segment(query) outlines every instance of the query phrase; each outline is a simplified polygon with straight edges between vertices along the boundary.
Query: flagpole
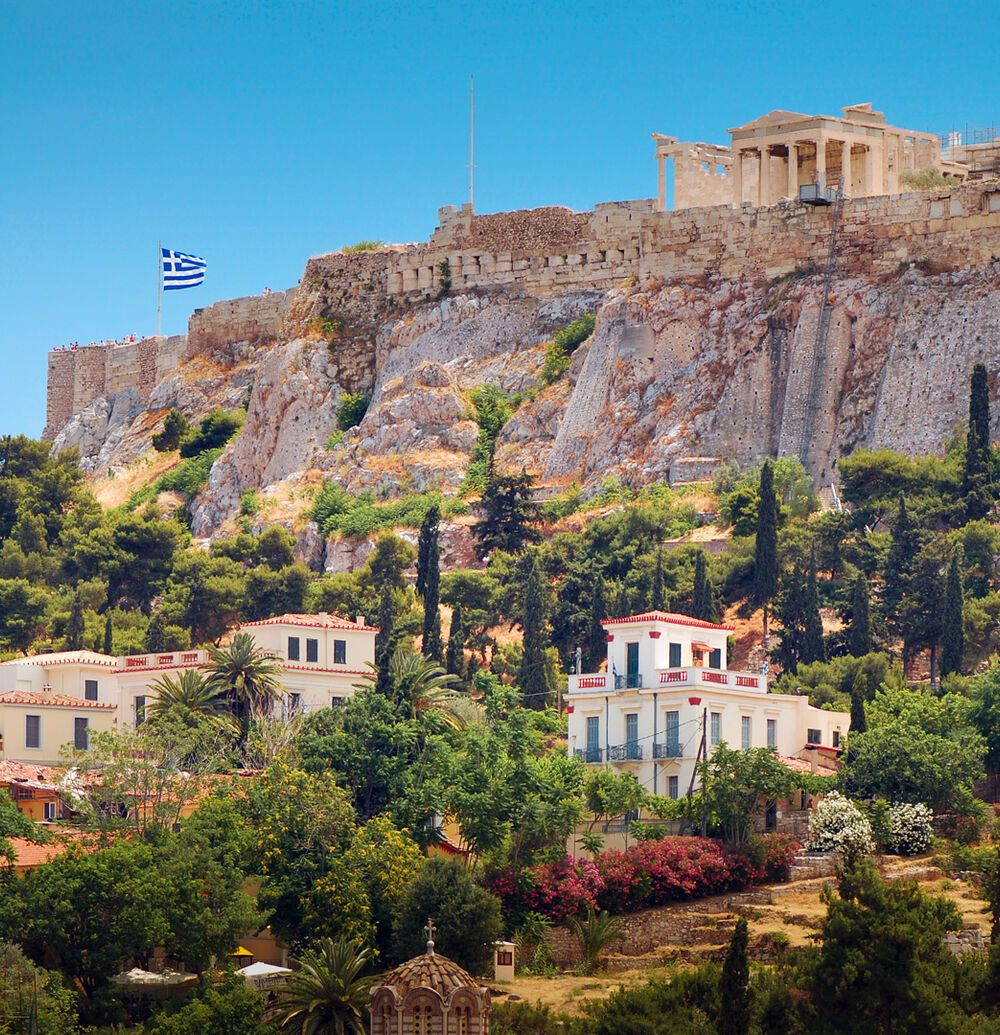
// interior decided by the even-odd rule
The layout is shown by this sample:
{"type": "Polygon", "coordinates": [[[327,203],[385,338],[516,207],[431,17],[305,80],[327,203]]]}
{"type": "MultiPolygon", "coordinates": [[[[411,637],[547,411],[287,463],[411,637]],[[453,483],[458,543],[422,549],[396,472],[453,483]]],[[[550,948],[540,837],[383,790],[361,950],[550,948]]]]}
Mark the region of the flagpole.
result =
{"type": "Polygon", "coordinates": [[[157,307],[156,330],[156,336],[159,337],[161,333],[162,284],[163,280],[162,247],[162,242],[158,240],[157,253],[157,307]]]}
{"type": "Polygon", "coordinates": [[[474,140],[475,118],[474,95],[474,76],[470,76],[470,129],[469,146],[470,150],[469,171],[469,205],[474,211],[474,140]]]}

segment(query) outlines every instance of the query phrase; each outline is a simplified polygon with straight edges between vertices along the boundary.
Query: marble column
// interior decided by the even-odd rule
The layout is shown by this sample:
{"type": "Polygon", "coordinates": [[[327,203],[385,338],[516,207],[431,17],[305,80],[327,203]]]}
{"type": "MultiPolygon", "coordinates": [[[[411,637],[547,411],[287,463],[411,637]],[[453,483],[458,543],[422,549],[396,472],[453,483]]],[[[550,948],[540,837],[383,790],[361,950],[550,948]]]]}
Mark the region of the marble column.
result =
{"type": "Polygon", "coordinates": [[[876,192],[875,185],[875,169],[874,154],[870,144],[866,146],[864,153],[863,172],[863,186],[864,196],[869,197],[873,196],[876,192]]]}
{"type": "Polygon", "coordinates": [[[845,196],[850,196],[853,194],[852,183],[852,175],[851,152],[852,144],[848,139],[842,142],[841,158],[840,177],[842,181],[845,196]]]}
{"type": "Polygon", "coordinates": [[[798,149],[796,143],[788,143],[788,150],[787,179],[787,196],[791,199],[798,199],[798,149]]]}
{"type": "Polygon", "coordinates": [[[658,174],[658,184],[657,207],[657,211],[665,211],[665,166],[666,156],[661,154],[657,154],[658,174]]]}
{"type": "Polygon", "coordinates": [[[759,159],[758,202],[759,206],[766,206],[770,204],[770,147],[765,145],[759,149],[759,159]]]}
{"type": "Polygon", "coordinates": [[[816,155],[816,180],[821,190],[825,188],[826,184],[826,144],[824,138],[819,138],[815,141],[816,155]]]}
{"type": "Polygon", "coordinates": [[[743,159],[744,151],[741,149],[736,149],[733,154],[733,159],[731,169],[731,174],[733,178],[733,203],[738,207],[742,204],[743,186],[743,159]]]}

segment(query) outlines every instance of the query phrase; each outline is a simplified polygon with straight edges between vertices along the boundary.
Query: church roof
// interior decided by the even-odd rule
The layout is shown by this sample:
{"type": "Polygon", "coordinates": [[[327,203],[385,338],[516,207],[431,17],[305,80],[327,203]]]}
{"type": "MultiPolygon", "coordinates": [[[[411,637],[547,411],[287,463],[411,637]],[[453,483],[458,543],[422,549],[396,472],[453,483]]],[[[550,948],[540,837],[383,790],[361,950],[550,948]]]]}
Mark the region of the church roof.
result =
{"type": "Polygon", "coordinates": [[[419,988],[430,988],[445,998],[458,988],[468,988],[478,992],[480,987],[477,982],[467,971],[451,960],[431,950],[404,963],[385,974],[378,985],[391,987],[401,996],[412,989],[419,988]]]}

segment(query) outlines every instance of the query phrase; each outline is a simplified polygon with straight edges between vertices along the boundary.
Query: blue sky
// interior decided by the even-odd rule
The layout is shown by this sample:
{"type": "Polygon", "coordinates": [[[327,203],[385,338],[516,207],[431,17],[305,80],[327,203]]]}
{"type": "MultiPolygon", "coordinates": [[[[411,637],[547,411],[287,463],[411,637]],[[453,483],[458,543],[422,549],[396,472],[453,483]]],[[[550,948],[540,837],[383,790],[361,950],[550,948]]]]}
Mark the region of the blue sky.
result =
{"type": "Polygon", "coordinates": [[[295,284],[308,257],[363,238],[423,240],[435,227],[437,206],[466,200],[468,75],[475,72],[477,107],[477,211],[492,211],[548,204],[585,208],[604,200],[653,196],[657,189],[650,131],[726,143],[725,130],[774,108],[834,113],[841,105],[871,100],[896,124],[935,131],[1000,120],[1000,65],[995,52],[1000,10],[994,0],[941,3],[840,3],[832,16],[821,6],[798,3],[386,3],[74,2],[0,0],[0,340],[6,375],[0,382],[0,433],[39,433],[43,425],[46,351],[55,344],[154,331],[157,242],[205,256],[210,268],[205,286],[165,297],[164,332],[183,332],[190,310],[217,300],[295,284]]]}

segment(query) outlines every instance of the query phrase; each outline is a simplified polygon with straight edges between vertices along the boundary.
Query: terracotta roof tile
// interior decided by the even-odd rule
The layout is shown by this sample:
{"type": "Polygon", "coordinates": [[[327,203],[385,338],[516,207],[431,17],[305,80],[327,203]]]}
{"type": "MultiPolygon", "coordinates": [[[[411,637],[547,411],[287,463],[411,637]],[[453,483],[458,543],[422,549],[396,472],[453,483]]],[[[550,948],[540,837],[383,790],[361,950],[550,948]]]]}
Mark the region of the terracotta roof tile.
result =
{"type": "Polygon", "coordinates": [[[25,705],[36,707],[61,707],[77,709],[91,709],[114,710],[116,706],[112,704],[82,699],[58,692],[15,691],[0,695],[0,704],[25,705]]]}
{"type": "Polygon", "coordinates": [[[253,622],[243,623],[242,628],[271,625],[289,625],[313,628],[327,628],[360,631],[378,632],[378,628],[358,624],[342,617],[325,613],[313,614],[305,614],[287,613],[282,615],[253,622]]]}
{"type": "Polygon", "coordinates": [[[117,658],[105,654],[87,650],[77,650],[36,654],[22,658],[13,659],[1,664],[8,665],[29,664],[27,665],[45,666],[63,664],[83,664],[110,668],[114,668],[117,664],[117,658]]]}
{"type": "Polygon", "coordinates": [[[445,996],[455,989],[462,987],[478,990],[480,986],[473,977],[455,962],[437,953],[428,952],[406,962],[385,974],[380,981],[379,985],[391,987],[401,995],[414,988],[430,988],[445,996]]]}
{"type": "Polygon", "coordinates": [[[655,610],[620,618],[603,620],[601,625],[606,627],[634,623],[639,623],[659,621],[678,625],[729,632],[734,631],[734,627],[705,621],[683,614],[655,610]]]}

